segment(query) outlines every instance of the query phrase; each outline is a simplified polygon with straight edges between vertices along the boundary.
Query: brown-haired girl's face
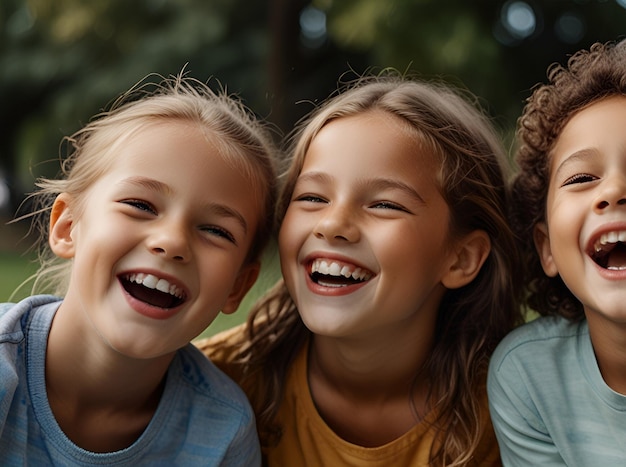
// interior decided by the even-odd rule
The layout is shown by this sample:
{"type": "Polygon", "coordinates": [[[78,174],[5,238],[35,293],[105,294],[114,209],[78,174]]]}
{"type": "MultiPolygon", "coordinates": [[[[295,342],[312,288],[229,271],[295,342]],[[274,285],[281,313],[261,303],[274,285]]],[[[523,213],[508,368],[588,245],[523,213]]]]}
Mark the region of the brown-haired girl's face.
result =
{"type": "Polygon", "coordinates": [[[352,336],[386,332],[415,334],[416,327],[427,329],[433,326],[439,304],[447,286],[456,286],[451,267],[455,260],[455,248],[449,236],[449,210],[437,183],[438,159],[426,151],[403,121],[381,111],[371,111],[359,115],[336,119],[327,124],[311,142],[279,234],[281,265],[286,284],[307,327],[315,333],[336,336],[352,336]]]}
{"type": "Polygon", "coordinates": [[[249,180],[220,154],[216,145],[196,126],[181,122],[148,125],[127,141],[116,156],[115,164],[84,193],[79,216],[72,211],[73,201],[69,195],[60,195],[53,209],[51,229],[51,247],[58,256],[74,259],[68,293],[62,306],[91,333],[88,339],[103,341],[117,352],[135,358],[148,358],[170,353],[185,345],[206,328],[220,311],[232,312],[256,278],[258,266],[244,263],[259,222],[260,206],[249,180]]]}

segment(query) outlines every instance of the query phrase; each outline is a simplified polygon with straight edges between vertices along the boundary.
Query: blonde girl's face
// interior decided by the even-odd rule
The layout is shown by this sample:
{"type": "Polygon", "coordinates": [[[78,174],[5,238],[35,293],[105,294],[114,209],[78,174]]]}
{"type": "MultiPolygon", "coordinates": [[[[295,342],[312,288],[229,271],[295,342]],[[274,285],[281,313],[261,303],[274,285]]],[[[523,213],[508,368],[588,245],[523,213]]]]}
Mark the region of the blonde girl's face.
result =
{"type": "Polygon", "coordinates": [[[439,162],[396,117],[379,111],[371,111],[355,116],[343,117],[326,124],[312,141],[308,150],[279,234],[281,266],[286,284],[307,327],[314,333],[335,337],[392,336],[433,330],[439,304],[447,286],[455,256],[449,228],[449,209],[440,192],[437,181],[439,162]]]}
{"type": "Polygon", "coordinates": [[[233,312],[258,275],[258,265],[244,263],[259,222],[260,210],[259,190],[234,166],[225,161],[212,141],[196,125],[180,122],[167,122],[148,126],[128,140],[121,148],[111,169],[91,186],[81,200],[80,216],[72,207],[74,201],[67,195],[60,195],[53,210],[50,241],[55,254],[73,260],[69,291],[59,311],[73,315],[76,330],[127,356],[145,359],[169,354],[182,347],[204,330],[221,310],[227,313],[233,312]]]}
{"type": "Polygon", "coordinates": [[[552,277],[559,274],[572,293],[582,302],[589,320],[626,324],[626,201],[626,97],[618,96],[598,101],[575,114],[563,129],[551,154],[549,190],[546,205],[546,221],[535,229],[535,239],[545,272],[552,277]]]}

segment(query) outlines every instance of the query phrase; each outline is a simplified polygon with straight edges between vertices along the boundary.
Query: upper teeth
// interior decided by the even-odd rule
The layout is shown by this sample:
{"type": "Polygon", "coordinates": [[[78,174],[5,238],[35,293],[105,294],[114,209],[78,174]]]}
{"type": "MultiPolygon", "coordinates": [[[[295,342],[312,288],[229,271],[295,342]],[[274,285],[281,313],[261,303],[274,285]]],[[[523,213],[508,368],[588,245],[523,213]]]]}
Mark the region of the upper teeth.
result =
{"type": "Polygon", "coordinates": [[[180,288],[173,284],[171,284],[166,280],[155,276],[151,274],[139,273],[133,273],[128,276],[128,280],[144,286],[151,289],[155,289],[165,293],[168,293],[179,298],[183,298],[183,292],[180,288]]]}
{"type": "Polygon", "coordinates": [[[359,267],[352,269],[352,267],[346,265],[342,265],[334,261],[316,259],[312,264],[312,273],[316,272],[324,275],[341,276],[348,278],[352,278],[356,280],[366,280],[371,279],[372,273],[359,267]]]}
{"type": "Polygon", "coordinates": [[[602,234],[601,237],[594,243],[594,248],[596,252],[600,252],[604,246],[621,242],[626,242],[626,231],[613,231],[602,234]]]}

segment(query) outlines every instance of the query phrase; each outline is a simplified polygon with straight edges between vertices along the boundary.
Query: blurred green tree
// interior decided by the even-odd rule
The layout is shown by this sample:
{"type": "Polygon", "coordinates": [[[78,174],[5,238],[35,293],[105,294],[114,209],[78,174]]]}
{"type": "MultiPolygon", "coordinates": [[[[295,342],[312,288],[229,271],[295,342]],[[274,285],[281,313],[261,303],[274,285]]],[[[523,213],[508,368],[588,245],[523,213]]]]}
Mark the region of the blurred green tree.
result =
{"type": "Polygon", "coordinates": [[[34,176],[54,175],[58,164],[41,164],[58,157],[60,141],[129,87],[150,73],[175,74],[183,69],[204,82],[213,76],[215,86],[223,85],[231,92],[239,95],[259,114],[287,133],[297,120],[337,88],[337,81],[388,67],[415,71],[427,79],[436,78],[467,87],[478,96],[508,137],[532,85],[545,79],[545,68],[554,61],[565,62],[567,55],[594,42],[621,38],[626,24],[626,0],[475,0],[220,0],[4,0],[0,5],[0,121],[4,133],[0,141],[0,179],[8,179],[16,203],[32,186],[34,176]]]}

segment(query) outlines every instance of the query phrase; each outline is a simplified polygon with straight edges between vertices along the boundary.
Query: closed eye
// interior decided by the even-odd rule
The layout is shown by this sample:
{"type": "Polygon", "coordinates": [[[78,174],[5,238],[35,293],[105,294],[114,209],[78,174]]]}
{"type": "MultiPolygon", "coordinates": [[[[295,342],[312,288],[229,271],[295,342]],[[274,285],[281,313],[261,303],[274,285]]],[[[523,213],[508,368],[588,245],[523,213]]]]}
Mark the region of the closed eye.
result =
{"type": "Polygon", "coordinates": [[[375,203],[370,207],[378,209],[385,209],[403,211],[408,213],[409,212],[407,209],[400,205],[387,201],[383,201],[375,203]]]}
{"type": "Polygon", "coordinates": [[[584,173],[580,173],[572,176],[566,179],[561,186],[566,186],[575,184],[586,183],[591,182],[597,179],[597,177],[590,174],[584,173]]]}
{"type": "Polygon", "coordinates": [[[236,245],[237,243],[235,237],[229,231],[218,226],[211,225],[209,226],[202,226],[201,229],[204,232],[218,237],[223,238],[236,245]]]}
{"type": "Polygon", "coordinates": [[[325,199],[315,195],[302,195],[295,198],[294,201],[300,201],[316,203],[323,203],[327,202],[325,199]]]}
{"type": "Polygon", "coordinates": [[[126,204],[135,208],[138,210],[143,211],[150,214],[156,215],[157,213],[155,208],[148,202],[136,199],[130,199],[128,200],[121,200],[120,203],[126,204]]]}

